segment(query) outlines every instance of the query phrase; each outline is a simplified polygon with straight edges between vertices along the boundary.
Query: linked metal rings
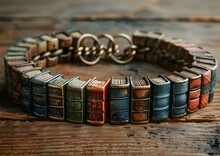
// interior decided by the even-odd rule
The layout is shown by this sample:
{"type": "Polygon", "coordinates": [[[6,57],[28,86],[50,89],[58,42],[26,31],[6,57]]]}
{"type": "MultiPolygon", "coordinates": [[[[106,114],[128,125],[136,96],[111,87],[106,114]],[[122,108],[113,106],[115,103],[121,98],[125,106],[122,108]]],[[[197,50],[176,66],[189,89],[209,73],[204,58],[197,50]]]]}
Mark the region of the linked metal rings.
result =
{"type": "Polygon", "coordinates": [[[83,34],[79,39],[77,43],[77,54],[82,62],[83,62],[88,65],[93,65],[97,63],[98,63],[101,58],[101,56],[103,52],[103,48],[99,40],[95,35],[91,34],[83,34]],[[88,47],[86,47],[83,45],[83,41],[87,38],[89,38],[94,40],[94,43],[92,48],[88,47]]]}
{"type": "Polygon", "coordinates": [[[108,34],[103,34],[99,36],[98,37],[92,34],[83,34],[79,39],[77,43],[77,54],[81,61],[88,65],[93,65],[99,62],[102,57],[102,56],[105,51],[106,58],[110,58],[115,62],[119,64],[124,64],[128,63],[133,60],[134,56],[136,52],[136,45],[133,44],[132,40],[127,34],[121,33],[120,34],[113,36],[112,36],[108,34]],[[126,40],[128,42],[129,46],[126,48],[124,50],[123,54],[120,54],[119,46],[116,42],[117,37],[118,38],[121,38],[126,40]],[[95,41],[94,42],[93,47],[86,47],[83,42],[86,38],[90,38],[95,41]],[[108,39],[108,42],[106,46],[102,45],[100,41],[103,37],[104,38],[108,39]]]}

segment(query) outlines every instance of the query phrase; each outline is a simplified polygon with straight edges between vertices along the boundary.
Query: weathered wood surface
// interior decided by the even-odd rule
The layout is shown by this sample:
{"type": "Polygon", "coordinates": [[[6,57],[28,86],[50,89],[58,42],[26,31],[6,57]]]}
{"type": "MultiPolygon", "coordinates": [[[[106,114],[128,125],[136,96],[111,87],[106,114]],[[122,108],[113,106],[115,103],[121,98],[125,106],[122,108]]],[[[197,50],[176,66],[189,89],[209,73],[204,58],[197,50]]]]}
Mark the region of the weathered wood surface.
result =
{"type": "MultiPolygon", "coordinates": [[[[85,155],[89,154],[98,155],[134,155],[138,154],[147,155],[215,155],[220,155],[220,74],[217,75],[216,95],[212,103],[207,108],[179,119],[171,120],[158,124],[152,123],[141,125],[134,125],[130,124],[122,126],[115,126],[107,124],[101,127],[96,127],[83,124],[76,124],[65,122],[59,122],[46,120],[42,121],[22,111],[19,106],[13,104],[6,93],[4,75],[4,63],[0,60],[0,154],[3,155],[32,155],[58,155],[70,154],[85,155]]],[[[90,1],[84,0],[79,2],[73,1],[36,1],[0,1],[0,59],[3,60],[4,54],[8,47],[23,37],[30,36],[43,32],[51,32],[55,30],[62,30],[75,27],[74,28],[95,34],[100,34],[106,32],[110,34],[115,34],[121,32],[130,34],[137,29],[144,30],[160,31],[169,36],[175,36],[200,45],[211,51],[220,61],[220,55],[219,51],[220,47],[220,25],[218,20],[220,13],[218,0],[207,1],[203,0],[189,1],[178,1],[170,0],[156,1],[158,0],[118,1],[113,2],[100,0],[90,1]]],[[[133,62],[126,65],[117,65],[111,62],[103,62],[91,67],[85,66],[80,63],[60,65],[49,68],[53,74],[61,72],[68,78],[74,75],[78,75],[83,78],[95,76],[101,79],[113,76],[121,76],[125,75],[141,77],[145,75],[154,76],[160,73],[169,73],[165,70],[156,65],[143,62],[133,62]]]]}

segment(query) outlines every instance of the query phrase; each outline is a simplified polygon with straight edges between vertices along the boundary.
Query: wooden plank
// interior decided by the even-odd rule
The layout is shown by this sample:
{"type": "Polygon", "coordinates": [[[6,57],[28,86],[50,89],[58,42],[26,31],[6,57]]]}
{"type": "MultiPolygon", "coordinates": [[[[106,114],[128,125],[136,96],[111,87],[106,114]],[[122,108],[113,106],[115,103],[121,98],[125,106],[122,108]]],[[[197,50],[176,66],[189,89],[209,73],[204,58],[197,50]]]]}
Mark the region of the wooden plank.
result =
{"type": "Polygon", "coordinates": [[[220,125],[217,123],[205,123],[201,124],[195,123],[187,123],[183,124],[179,123],[164,123],[158,124],[136,125],[135,126],[131,125],[119,126],[107,125],[99,127],[80,124],[71,125],[71,123],[63,122],[49,122],[45,121],[39,122],[1,121],[0,124],[0,150],[3,155],[9,154],[14,155],[54,155],[52,154],[61,155],[73,154],[82,155],[124,155],[128,153],[131,155],[184,155],[217,155],[220,151],[219,144],[220,146],[220,125]]]}
{"type": "Polygon", "coordinates": [[[33,1],[24,0],[18,1],[8,0],[6,1],[0,1],[0,17],[29,17],[33,18],[38,17],[44,17],[67,18],[74,18],[103,19],[134,18],[150,19],[161,20],[177,19],[175,20],[188,20],[192,21],[201,20],[206,20],[210,19],[220,21],[220,17],[219,16],[220,12],[219,7],[220,5],[218,0],[213,0],[209,1],[205,0],[193,0],[195,1],[187,0],[183,1],[169,0],[164,0],[160,1],[156,0],[134,0],[136,1],[128,0],[111,0],[113,1],[93,0],[94,1],[86,0],[78,1],[66,0],[65,2],[57,0],[50,0],[46,1],[40,0],[31,0],[33,1]]]}

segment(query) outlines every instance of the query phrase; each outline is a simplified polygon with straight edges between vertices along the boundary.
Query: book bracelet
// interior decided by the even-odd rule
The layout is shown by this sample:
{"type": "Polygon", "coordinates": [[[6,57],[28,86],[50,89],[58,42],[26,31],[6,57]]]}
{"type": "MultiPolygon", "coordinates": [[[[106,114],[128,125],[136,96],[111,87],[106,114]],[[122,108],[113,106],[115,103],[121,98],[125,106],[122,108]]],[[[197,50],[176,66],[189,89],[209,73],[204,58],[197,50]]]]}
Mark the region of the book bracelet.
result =
{"type": "Polygon", "coordinates": [[[97,36],[90,34],[84,34],[80,31],[71,29],[72,30],[55,32],[51,34],[40,34],[33,37],[24,38],[9,48],[4,58],[7,89],[14,103],[21,104],[24,110],[39,117],[60,120],[66,120],[71,122],[80,123],[86,122],[95,125],[103,125],[107,120],[112,124],[141,123],[146,123],[150,120],[155,121],[161,121],[170,117],[175,118],[180,117],[206,107],[208,103],[212,101],[215,90],[217,66],[217,61],[213,55],[205,49],[189,43],[177,38],[168,37],[161,33],[155,32],[135,31],[132,36],[132,40],[128,35],[122,33],[114,36],[107,34],[97,36]],[[49,71],[42,71],[43,68],[55,65],[59,63],[64,63],[69,62],[74,59],[78,59],[86,64],[91,65],[98,63],[103,57],[112,60],[117,63],[122,64],[130,62],[133,58],[139,60],[156,63],[169,70],[174,72],[170,75],[161,74],[156,78],[144,77],[141,79],[136,80],[130,77],[118,78],[113,78],[106,80],[97,80],[95,77],[88,80],[80,80],[79,77],[74,77],[70,80],[64,79],[62,74],[51,75],[49,71]],[[119,50],[118,38],[123,39],[128,43],[128,46],[123,52],[119,50]],[[100,42],[103,38],[109,42],[105,46],[100,42]],[[92,41],[92,45],[88,43],[88,39],[92,41]]]}

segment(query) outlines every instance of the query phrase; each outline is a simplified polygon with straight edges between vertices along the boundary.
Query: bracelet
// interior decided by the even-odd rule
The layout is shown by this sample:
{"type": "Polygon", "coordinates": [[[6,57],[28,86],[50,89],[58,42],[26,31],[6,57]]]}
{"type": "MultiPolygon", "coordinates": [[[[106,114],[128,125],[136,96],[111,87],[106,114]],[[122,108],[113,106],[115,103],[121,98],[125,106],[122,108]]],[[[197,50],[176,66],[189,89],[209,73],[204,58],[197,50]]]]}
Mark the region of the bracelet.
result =
{"type": "Polygon", "coordinates": [[[156,121],[161,121],[169,118],[177,118],[196,111],[205,107],[211,102],[214,96],[216,81],[217,61],[213,55],[205,49],[189,43],[177,38],[168,37],[161,33],[155,32],[135,31],[132,36],[132,39],[126,34],[121,33],[114,36],[107,34],[96,36],[92,34],[84,34],[77,30],[72,29],[65,31],[58,31],[51,34],[40,34],[33,37],[26,37],[9,48],[4,58],[7,89],[14,103],[21,104],[23,109],[27,112],[42,118],[49,118],[57,120],[65,120],[76,123],[86,123],[96,125],[103,125],[107,120],[112,124],[141,123],[148,123],[149,120],[156,121]],[[128,63],[134,59],[158,64],[167,69],[174,72],[171,75],[161,74],[156,78],[151,78],[146,76],[141,79],[135,79],[131,77],[117,78],[113,77],[107,80],[98,80],[94,77],[87,80],[82,80],[78,77],[74,77],[69,80],[65,79],[62,74],[53,75],[48,71],[42,71],[43,68],[53,66],[59,63],[65,63],[74,60],[79,60],[88,65],[93,65],[99,62],[103,58],[107,60],[112,60],[119,64],[123,64],[128,63]],[[117,40],[119,38],[125,40],[128,45],[121,53],[117,40]],[[101,39],[107,40],[107,45],[102,44],[101,39]]]}

